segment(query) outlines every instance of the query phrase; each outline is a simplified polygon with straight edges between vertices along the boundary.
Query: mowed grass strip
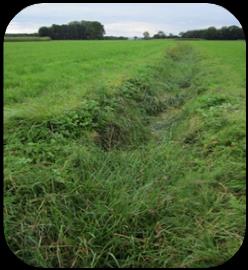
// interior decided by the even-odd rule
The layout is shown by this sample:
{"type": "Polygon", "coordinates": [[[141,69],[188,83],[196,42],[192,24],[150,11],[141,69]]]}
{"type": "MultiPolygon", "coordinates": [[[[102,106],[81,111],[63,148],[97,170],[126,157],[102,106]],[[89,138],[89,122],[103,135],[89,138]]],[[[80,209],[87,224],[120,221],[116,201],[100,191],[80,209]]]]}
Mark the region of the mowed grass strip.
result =
{"type": "MultiPolygon", "coordinates": [[[[84,93],[80,106],[72,106],[70,111],[58,114],[32,119],[23,115],[9,119],[5,134],[5,187],[4,207],[5,237],[11,250],[28,264],[45,267],[207,267],[222,264],[236,253],[243,241],[245,226],[245,89],[243,72],[239,77],[240,70],[244,71],[244,42],[179,42],[176,46],[169,44],[167,50],[155,60],[142,63],[142,70],[115,87],[95,88],[92,92],[84,93]]],[[[140,46],[150,46],[150,41],[140,46]]]]}

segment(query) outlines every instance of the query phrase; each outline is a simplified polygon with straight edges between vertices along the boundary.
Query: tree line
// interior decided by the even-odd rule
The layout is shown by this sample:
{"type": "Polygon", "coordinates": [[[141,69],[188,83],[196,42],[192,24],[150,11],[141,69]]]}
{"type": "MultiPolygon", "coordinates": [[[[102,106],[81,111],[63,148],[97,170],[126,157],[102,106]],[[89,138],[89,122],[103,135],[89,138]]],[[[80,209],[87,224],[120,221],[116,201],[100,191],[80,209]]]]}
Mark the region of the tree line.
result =
{"type": "Polygon", "coordinates": [[[104,36],[103,39],[106,40],[128,40],[128,37],[120,36],[104,36]]]}
{"type": "Polygon", "coordinates": [[[149,33],[150,32],[145,31],[143,34],[144,39],[151,39],[149,38],[156,39],[175,38],[179,38],[179,36],[177,35],[175,35],[171,33],[168,34],[170,35],[165,34],[165,32],[160,30],[161,31],[157,31],[159,32],[155,34],[151,37],[149,33]]]}
{"type": "Polygon", "coordinates": [[[242,28],[239,27],[234,25],[232,26],[228,26],[230,27],[225,26],[219,29],[217,29],[214,27],[210,27],[206,29],[194,30],[183,32],[179,34],[181,38],[197,38],[211,40],[232,40],[245,39],[244,33],[242,29],[242,28]]]}
{"type": "Polygon", "coordinates": [[[104,34],[105,34],[104,26],[99,22],[95,21],[74,21],[67,24],[60,25],[54,24],[52,26],[48,27],[43,27],[39,28],[38,32],[39,36],[44,37],[50,37],[51,39],[60,40],[79,40],[83,39],[87,40],[94,39],[102,39],[104,34]]]}
{"type": "MultiPolygon", "coordinates": [[[[87,40],[94,39],[117,40],[124,40],[129,38],[127,37],[119,36],[104,36],[105,32],[104,27],[100,22],[94,21],[86,21],[74,21],[66,24],[59,25],[55,24],[49,27],[41,27],[38,31],[38,33],[28,34],[5,34],[6,37],[47,37],[54,40],[87,40]]],[[[232,26],[225,26],[217,30],[215,27],[210,27],[206,29],[195,30],[191,30],[184,32],[179,33],[179,35],[175,35],[171,33],[167,35],[164,31],[159,31],[155,34],[152,37],[149,32],[145,31],[143,34],[143,39],[166,39],[170,38],[195,39],[220,40],[234,40],[245,39],[244,32],[240,27],[234,25],[232,26]]],[[[141,39],[136,36],[132,39],[141,39]]]]}
{"type": "Polygon", "coordinates": [[[7,33],[6,32],[5,37],[39,37],[39,34],[37,33],[7,33]]]}
{"type": "Polygon", "coordinates": [[[244,33],[242,29],[242,28],[239,27],[234,25],[233,26],[229,26],[229,27],[225,26],[219,29],[217,29],[214,27],[210,27],[206,29],[195,30],[191,30],[184,32],[179,33],[179,35],[175,35],[171,34],[167,35],[162,31],[160,31],[151,37],[149,33],[150,32],[145,31],[143,34],[143,38],[146,39],[152,39],[183,38],[192,38],[212,40],[234,40],[245,39],[244,33]]]}

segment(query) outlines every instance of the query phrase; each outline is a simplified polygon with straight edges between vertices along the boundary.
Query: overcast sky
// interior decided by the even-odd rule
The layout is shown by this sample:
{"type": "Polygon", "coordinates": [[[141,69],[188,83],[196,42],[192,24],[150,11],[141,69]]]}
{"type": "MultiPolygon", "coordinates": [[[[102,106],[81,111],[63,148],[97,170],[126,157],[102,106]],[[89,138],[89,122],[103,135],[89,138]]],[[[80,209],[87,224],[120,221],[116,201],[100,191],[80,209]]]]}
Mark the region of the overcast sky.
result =
{"type": "Polygon", "coordinates": [[[138,36],[142,36],[143,31],[147,31],[153,34],[160,30],[164,31],[166,34],[170,33],[177,34],[182,31],[204,28],[211,26],[219,27],[231,25],[240,25],[239,21],[228,11],[223,7],[212,4],[198,3],[186,4],[138,3],[103,3],[93,4],[79,3],[75,4],[69,3],[68,4],[62,3],[44,3],[29,6],[24,9],[13,18],[7,28],[6,33],[33,33],[38,31],[39,27],[44,26],[49,26],[53,24],[63,24],[77,20],[92,20],[101,22],[105,26],[106,35],[129,36],[127,37],[138,36]]]}

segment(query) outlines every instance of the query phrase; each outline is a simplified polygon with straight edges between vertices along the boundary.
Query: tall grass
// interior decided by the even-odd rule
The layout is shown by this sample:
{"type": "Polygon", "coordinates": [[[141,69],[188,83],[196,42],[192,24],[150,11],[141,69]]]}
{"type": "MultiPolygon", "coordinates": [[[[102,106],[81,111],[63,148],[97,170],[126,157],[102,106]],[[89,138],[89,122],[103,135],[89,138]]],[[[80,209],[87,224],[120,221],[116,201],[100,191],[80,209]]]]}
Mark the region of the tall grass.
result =
{"type": "MultiPolygon", "coordinates": [[[[46,118],[11,117],[5,127],[5,157],[4,212],[5,238],[12,251],[27,264],[43,267],[206,267],[222,264],[235,254],[243,241],[245,224],[245,116],[242,77],[237,78],[230,64],[222,65],[219,59],[211,57],[211,49],[180,42],[181,43],[168,49],[161,60],[143,68],[143,72],[125,80],[113,90],[103,87],[84,95],[78,106],[46,118]],[[220,66],[230,73],[225,81],[219,71],[220,66]],[[238,89],[230,94],[231,87],[238,89]]],[[[231,56],[242,65],[242,57],[235,54],[231,56]]]]}

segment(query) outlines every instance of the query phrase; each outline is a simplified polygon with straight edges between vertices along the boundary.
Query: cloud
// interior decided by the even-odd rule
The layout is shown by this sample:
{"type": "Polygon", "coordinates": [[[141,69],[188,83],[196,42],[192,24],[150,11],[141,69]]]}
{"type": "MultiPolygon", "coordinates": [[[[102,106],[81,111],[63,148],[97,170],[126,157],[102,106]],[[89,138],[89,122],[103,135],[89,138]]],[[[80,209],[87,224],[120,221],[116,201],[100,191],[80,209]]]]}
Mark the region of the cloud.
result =
{"type": "Polygon", "coordinates": [[[7,33],[33,33],[37,32],[37,30],[40,26],[36,24],[29,22],[24,22],[26,23],[11,21],[7,27],[6,32],[7,33]]]}
{"type": "Polygon", "coordinates": [[[105,27],[107,35],[141,36],[144,31],[148,31],[151,35],[160,30],[177,34],[182,31],[202,28],[206,26],[214,26],[218,27],[226,25],[240,25],[237,19],[228,11],[222,7],[217,5],[204,3],[113,3],[43,3],[29,6],[24,9],[15,16],[9,25],[6,32],[9,33],[27,32],[28,33],[37,32],[39,27],[44,26],[48,26],[54,24],[62,24],[77,20],[95,20],[101,22],[105,27]]]}
{"type": "Polygon", "coordinates": [[[106,36],[107,35],[115,35],[132,37],[133,36],[142,36],[145,31],[147,31],[151,34],[153,35],[154,34],[161,29],[159,25],[157,24],[148,23],[140,21],[128,21],[124,22],[119,22],[109,23],[105,25],[106,36]]]}

